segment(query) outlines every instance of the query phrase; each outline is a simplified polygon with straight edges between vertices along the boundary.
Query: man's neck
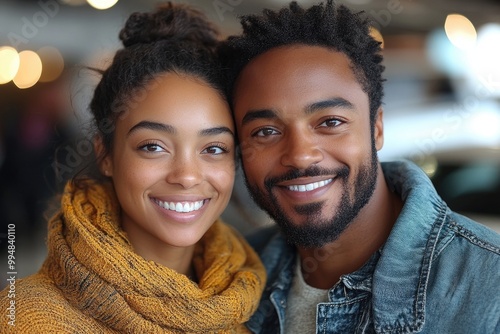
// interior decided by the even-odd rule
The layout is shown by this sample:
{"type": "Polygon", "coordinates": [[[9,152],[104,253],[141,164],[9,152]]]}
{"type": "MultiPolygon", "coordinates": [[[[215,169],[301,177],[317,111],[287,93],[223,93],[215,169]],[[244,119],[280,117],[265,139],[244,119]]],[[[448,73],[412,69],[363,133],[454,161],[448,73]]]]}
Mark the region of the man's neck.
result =
{"type": "Polygon", "coordinates": [[[381,248],[387,239],[402,207],[402,201],[398,195],[391,192],[387,185],[380,166],[379,165],[377,185],[373,195],[369,202],[360,212],[338,239],[320,248],[304,248],[298,247],[298,252],[301,259],[302,271],[306,283],[314,287],[324,289],[330,288],[338,282],[341,276],[356,271],[364,265],[375,251],[381,248]]]}

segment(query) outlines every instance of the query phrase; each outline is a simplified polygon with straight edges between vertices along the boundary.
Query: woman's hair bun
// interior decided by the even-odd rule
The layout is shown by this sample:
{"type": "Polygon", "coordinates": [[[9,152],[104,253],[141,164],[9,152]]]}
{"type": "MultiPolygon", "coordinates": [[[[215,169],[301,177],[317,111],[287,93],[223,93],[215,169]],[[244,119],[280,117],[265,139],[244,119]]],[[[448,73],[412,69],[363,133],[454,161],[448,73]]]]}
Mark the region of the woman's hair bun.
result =
{"type": "Polygon", "coordinates": [[[208,47],[212,47],[216,45],[219,32],[217,28],[213,25],[203,13],[191,7],[181,4],[175,4],[168,2],[157,7],[156,11],[148,13],[133,13],[126,22],[125,26],[120,32],[119,37],[125,47],[141,43],[152,43],[161,40],[186,41],[201,44],[208,47]]]}

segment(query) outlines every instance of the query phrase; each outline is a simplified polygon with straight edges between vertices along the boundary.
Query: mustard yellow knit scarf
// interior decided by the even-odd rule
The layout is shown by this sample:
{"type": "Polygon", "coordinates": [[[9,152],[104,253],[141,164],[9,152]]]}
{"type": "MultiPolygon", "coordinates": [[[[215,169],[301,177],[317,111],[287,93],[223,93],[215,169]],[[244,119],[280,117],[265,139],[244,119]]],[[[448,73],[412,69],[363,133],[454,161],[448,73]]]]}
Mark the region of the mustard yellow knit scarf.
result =
{"type": "Polygon", "coordinates": [[[193,261],[200,283],[195,283],[187,277],[159,264],[144,259],[134,252],[125,234],[119,226],[119,207],[111,187],[87,181],[86,188],[78,188],[70,182],[63,193],[61,213],[54,217],[49,224],[48,246],[49,252],[45,265],[50,276],[68,301],[86,315],[96,319],[112,330],[127,333],[233,333],[246,332],[242,324],[250,317],[257,307],[265,281],[265,271],[256,254],[237,233],[219,221],[215,222],[196,247],[193,261]]]}

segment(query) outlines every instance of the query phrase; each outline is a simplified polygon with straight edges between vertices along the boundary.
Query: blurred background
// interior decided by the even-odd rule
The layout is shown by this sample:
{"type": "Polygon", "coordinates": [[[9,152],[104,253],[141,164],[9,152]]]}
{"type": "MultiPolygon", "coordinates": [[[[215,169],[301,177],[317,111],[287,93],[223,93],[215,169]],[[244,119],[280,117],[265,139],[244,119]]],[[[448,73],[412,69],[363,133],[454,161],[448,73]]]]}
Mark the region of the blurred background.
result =
{"type": "MultiPolygon", "coordinates": [[[[443,198],[452,208],[500,232],[500,0],[344,0],[339,2],[355,10],[364,10],[373,22],[373,35],[383,42],[387,81],[384,100],[385,145],[378,155],[383,162],[403,157],[415,161],[428,173],[443,198]]],[[[16,244],[16,268],[19,278],[37,271],[45,256],[46,216],[59,205],[55,198],[70,175],[84,164],[91,151],[90,142],[86,136],[87,106],[98,78],[79,69],[83,66],[105,68],[120,45],[117,35],[131,12],[153,10],[159,0],[0,0],[0,218],[0,267],[7,268],[7,240],[9,227],[15,226],[16,244]]],[[[191,0],[182,2],[192,4],[206,13],[213,22],[219,26],[224,36],[240,33],[238,15],[259,12],[264,8],[278,9],[289,2],[282,0],[191,0]]],[[[223,217],[244,233],[270,222],[266,215],[256,208],[247,194],[240,170],[231,203],[223,217]]],[[[0,288],[5,285],[6,269],[0,272],[0,288]]],[[[317,2],[302,0],[300,4],[308,6],[317,2]]]]}

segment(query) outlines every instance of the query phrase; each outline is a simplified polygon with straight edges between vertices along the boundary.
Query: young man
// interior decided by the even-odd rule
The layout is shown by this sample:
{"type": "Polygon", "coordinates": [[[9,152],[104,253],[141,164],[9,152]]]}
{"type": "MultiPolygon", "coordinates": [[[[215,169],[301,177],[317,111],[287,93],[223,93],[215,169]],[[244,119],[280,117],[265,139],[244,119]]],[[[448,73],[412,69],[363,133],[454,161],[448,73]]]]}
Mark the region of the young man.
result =
{"type": "Polygon", "coordinates": [[[383,144],[382,77],[383,68],[380,45],[369,36],[369,22],[346,8],[329,1],[306,10],[294,3],[278,12],[267,11],[261,16],[247,16],[242,19],[243,35],[229,38],[220,48],[232,85],[230,92],[247,185],[254,199],[276,222],[280,229],[263,230],[251,239],[266,265],[269,280],[258,310],[246,326],[257,333],[500,333],[500,235],[450,210],[437,194],[428,178],[418,167],[407,161],[379,163],[377,155],[383,144]]]}

